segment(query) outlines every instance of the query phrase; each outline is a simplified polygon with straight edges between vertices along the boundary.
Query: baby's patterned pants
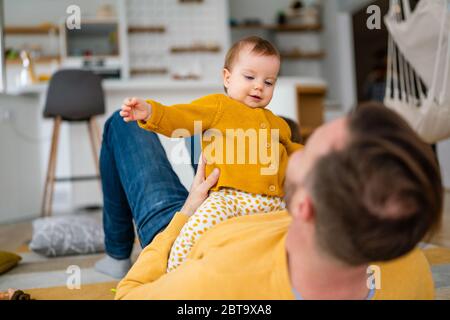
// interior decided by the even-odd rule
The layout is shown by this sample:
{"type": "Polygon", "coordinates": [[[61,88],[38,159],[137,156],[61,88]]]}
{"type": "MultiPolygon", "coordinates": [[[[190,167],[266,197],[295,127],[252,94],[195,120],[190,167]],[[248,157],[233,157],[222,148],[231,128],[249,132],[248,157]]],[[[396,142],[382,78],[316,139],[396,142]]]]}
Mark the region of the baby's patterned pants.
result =
{"type": "Polygon", "coordinates": [[[167,272],[175,270],[186,258],[199,237],[212,227],[221,222],[237,216],[271,212],[285,209],[285,204],[280,197],[269,196],[244,192],[229,188],[224,188],[217,191],[211,192],[208,197],[192,216],[189,219],[180,232],[171,249],[168,263],[167,272]]]}

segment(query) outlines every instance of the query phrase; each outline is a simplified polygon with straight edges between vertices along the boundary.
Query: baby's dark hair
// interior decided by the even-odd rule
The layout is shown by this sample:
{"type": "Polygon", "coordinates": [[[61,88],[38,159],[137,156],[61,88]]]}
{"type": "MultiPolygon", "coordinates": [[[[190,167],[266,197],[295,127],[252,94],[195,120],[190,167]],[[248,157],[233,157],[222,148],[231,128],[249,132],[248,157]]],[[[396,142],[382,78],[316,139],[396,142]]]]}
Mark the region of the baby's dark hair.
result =
{"type": "Polygon", "coordinates": [[[300,132],[300,127],[298,123],[291,119],[286,117],[280,116],[289,126],[291,131],[291,141],[294,142],[298,143],[302,143],[302,140],[300,132]]]}

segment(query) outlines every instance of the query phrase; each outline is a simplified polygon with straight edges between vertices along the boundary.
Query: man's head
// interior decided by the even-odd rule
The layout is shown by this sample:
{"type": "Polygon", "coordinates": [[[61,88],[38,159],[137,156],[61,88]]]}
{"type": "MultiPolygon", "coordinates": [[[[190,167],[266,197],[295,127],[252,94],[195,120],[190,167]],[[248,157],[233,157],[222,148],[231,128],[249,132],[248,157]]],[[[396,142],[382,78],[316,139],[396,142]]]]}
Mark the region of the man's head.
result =
{"type": "Polygon", "coordinates": [[[276,48],[268,41],[258,37],[252,36],[241,40],[237,42],[231,47],[226,56],[223,72],[223,81],[225,90],[229,97],[254,108],[263,108],[267,106],[271,100],[273,95],[273,91],[280,67],[280,56],[276,48]]]}
{"type": "Polygon", "coordinates": [[[293,217],[292,233],[307,233],[318,249],[323,253],[344,264],[354,266],[397,258],[413,249],[425,236],[430,234],[439,225],[442,209],[443,193],[439,169],[432,151],[398,115],[381,105],[373,103],[361,106],[346,117],[327,124],[318,129],[310,138],[303,151],[293,154],[288,164],[285,189],[288,208],[293,217]]]}

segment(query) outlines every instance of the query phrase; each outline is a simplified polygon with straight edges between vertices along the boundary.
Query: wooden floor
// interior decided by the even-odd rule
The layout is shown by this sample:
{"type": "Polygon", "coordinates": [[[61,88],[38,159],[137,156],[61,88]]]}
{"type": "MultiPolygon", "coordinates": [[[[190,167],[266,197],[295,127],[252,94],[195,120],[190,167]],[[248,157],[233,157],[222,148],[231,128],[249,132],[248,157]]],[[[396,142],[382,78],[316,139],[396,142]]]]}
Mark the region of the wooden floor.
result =
{"type": "Polygon", "coordinates": [[[22,223],[8,224],[0,225],[0,250],[7,251],[16,252],[18,248],[31,239],[32,231],[32,227],[31,222],[20,222],[22,223]]]}
{"type": "MultiPolygon", "coordinates": [[[[19,223],[0,225],[0,250],[7,251],[15,251],[27,241],[31,240],[32,230],[31,221],[19,223]]],[[[430,241],[433,244],[450,248],[450,190],[447,190],[445,194],[444,209],[442,225],[440,229],[430,241]]]]}

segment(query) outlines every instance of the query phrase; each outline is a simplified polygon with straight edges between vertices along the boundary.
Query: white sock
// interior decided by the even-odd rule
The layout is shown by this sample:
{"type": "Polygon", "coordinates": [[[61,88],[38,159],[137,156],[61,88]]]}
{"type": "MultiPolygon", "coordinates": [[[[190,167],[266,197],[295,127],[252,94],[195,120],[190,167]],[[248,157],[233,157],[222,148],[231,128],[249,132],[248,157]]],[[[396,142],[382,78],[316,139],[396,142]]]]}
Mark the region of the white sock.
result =
{"type": "Polygon", "coordinates": [[[122,279],[126,275],[132,264],[130,259],[125,259],[119,260],[109,256],[110,255],[106,255],[105,257],[98,261],[95,265],[95,269],[99,272],[109,275],[117,279],[122,279]]]}

